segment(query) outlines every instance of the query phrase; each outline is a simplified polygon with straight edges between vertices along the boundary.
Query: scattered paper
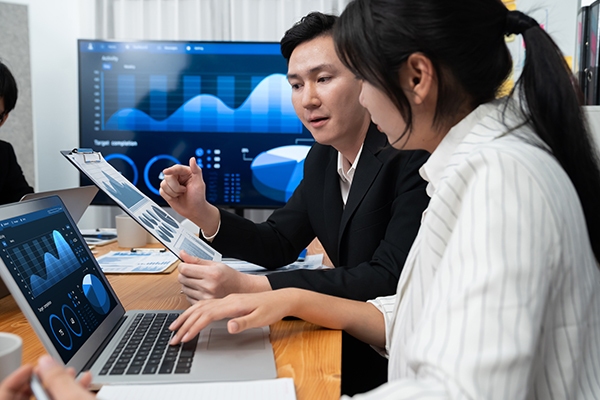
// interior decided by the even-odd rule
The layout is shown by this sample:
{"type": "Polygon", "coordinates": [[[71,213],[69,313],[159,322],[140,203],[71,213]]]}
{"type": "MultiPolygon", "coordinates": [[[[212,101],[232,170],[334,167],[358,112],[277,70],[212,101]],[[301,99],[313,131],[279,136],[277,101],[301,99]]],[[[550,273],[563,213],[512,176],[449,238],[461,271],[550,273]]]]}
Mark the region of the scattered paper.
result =
{"type": "Polygon", "coordinates": [[[191,383],[166,384],[126,385],[104,385],[95,397],[99,400],[133,400],[172,399],[183,400],[199,399],[208,400],[214,399],[225,400],[235,400],[239,399],[250,400],[296,400],[293,378],[282,378],[278,379],[237,382],[191,383]]]}
{"type": "Polygon", "coordinates": [[[304,260],[300,260],[285,266],[279,268],[275,270],[270,270],[255,264],[244,261],[243,260],[227,258],[223,259],[222,262],[234,269],[235,269],[241,272],[253,274],[266,274],[276,272],[305,269],[314,270],[331,268],[330,267],[323,265],[323,254],[307,255],[304,260]]]}
{"type": "Polygon", "coordinates": [[[159,273],[168,269],[178,258],[169,251],[147,250],[138,250],[134,251],[111,251],[104,255],[97,258],[98,263],[104,273],[159,273]]]}

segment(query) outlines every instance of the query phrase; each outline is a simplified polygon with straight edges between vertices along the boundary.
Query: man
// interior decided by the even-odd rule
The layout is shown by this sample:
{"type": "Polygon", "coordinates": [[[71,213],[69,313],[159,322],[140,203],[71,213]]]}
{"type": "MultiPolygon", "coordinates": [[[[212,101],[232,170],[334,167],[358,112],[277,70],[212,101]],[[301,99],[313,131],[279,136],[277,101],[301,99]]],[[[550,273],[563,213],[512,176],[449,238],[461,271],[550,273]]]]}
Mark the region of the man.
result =
{"type": "MultiPolygon", "coordinates": [[[[192,301],[205,298],[222,297],[235,292],[256,292],[288,287],[297,287],[346,298],[364,300],[395,293],[401,269],[418,229],[422,213],[428,202],[424,182],[417,172],[429,154],[421,151],[400,152],[392,148],[385,137],[370,121],[370,115],[359,103],[361,84],[342,64],[336,54],[332,37],[332,30],[337,17],[312,12],[289,30],[281,41],[282,54],[288,61],[288,80],[292,87],[292,102],[298,116],[317,141],[305,159],[303,180],[285,206],[275,211],[266,222],[258,224],[217,208],[206,201],[202,172],[192,158],[189,167],[180,165],[166,169],[160,193],[176,211],[198,225],[205,239],[211,242],[213,247],[227,256],[239,258],[273,269],[294,261],[302,250],[317,236],[336,269],[316,271],[293,271],[262,276],[242,274],[220,263],[208,262],[184,255],[184,261],[179,268],[183,293],[192,301]]],[[[347,394],[359,393],[375,387],[387,380],[387,361],[366,345],[344,333],[342,348],[342,393],[347,394]]]]}
{"type": "MultiPolygon", "coordinates": [[[[14,150],[10,143],[0,140],[0,205],[19,201],[21,197],[25,194],[33,192],[33,188],[29,186],[17,161],[14,150]]],[[[8,118],[10,112],[14,109],[18,96],[18,92],[16,82],[12,74],[5,64],[0,61],[0,127],[5,123],[8,118]]]]}

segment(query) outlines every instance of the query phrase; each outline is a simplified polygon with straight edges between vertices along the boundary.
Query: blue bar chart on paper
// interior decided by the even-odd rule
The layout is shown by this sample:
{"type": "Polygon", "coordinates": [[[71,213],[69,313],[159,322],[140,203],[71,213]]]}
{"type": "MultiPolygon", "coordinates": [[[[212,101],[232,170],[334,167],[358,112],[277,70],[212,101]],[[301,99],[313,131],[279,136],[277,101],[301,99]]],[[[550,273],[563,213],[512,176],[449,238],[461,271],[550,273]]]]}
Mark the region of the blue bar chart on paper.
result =
{"type": "MultiPolygon", "coordinates": [[[[106,160],[145,194],[161,205],[166,205],[159,192],[164,169],[175,164],[188,164],[192,156],[203,171],[207,199],[214,204],[245,208],[279,207],[287,201],[302,178],[304,160],[314,140],[298,118],[291,101],[292,90],[286,76],[287,63],[280,53],[278,43],[226,42],[112,42],[79,40],[80,146],[101,152],[106,160]]],[[[103,204],[103,200],[97,196],[94,204],[103,204]]]]}

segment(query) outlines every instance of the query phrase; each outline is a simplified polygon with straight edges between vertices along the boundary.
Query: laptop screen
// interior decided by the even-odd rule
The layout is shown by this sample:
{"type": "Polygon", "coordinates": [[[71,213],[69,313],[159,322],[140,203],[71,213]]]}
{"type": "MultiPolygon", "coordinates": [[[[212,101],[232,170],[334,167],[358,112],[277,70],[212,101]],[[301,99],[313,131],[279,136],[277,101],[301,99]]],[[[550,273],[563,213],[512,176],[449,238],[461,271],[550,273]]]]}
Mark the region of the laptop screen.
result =
{"type": "Polygon", "coordinates": [[[76,353],[116,306],[117,302],[104,280],[87,246],[65,212],[64,206],[58,205],[6,219],[0,218],[0,256],[48,336],[54,343],[56,349],[65,363],[76,353]]]}

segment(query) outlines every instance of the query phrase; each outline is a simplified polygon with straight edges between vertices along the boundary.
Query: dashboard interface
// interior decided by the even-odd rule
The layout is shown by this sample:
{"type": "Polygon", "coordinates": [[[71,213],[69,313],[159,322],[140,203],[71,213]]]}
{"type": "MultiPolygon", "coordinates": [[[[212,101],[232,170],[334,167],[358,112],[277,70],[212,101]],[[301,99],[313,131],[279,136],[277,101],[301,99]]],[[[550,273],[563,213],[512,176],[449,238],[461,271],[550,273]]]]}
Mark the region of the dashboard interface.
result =
{"type": "MultiPolygon", "coordinates": [[[[239,42],[186,42],[174,41],[120,42],[79,40],[80,146],[98,151],[123,175],[153,200],[162,205],[167,205],[158,192],[164,169],[175,164],[187,164],[192,156],[203,170],[207,200],[217,205],[245,208],[277,208],[287,201],[302,178],[304,159],[314,140],[297,117],[291,102],[291,88],[286,78],[287,66],[277,43],[239,42]]],[[[92,204],[113,204],[106,195],[99,194],[92,204]]],[[[81,184],[90,184],[83,176],[81,184]]]]}

